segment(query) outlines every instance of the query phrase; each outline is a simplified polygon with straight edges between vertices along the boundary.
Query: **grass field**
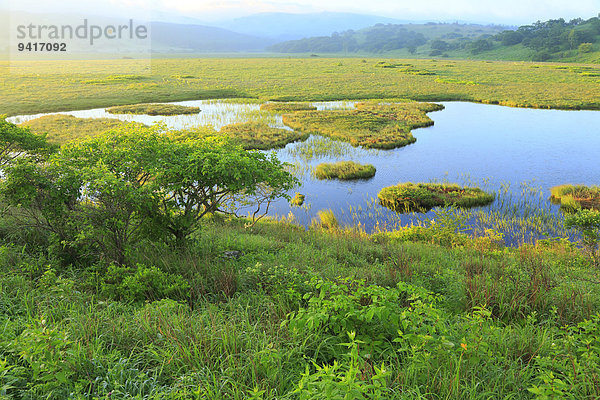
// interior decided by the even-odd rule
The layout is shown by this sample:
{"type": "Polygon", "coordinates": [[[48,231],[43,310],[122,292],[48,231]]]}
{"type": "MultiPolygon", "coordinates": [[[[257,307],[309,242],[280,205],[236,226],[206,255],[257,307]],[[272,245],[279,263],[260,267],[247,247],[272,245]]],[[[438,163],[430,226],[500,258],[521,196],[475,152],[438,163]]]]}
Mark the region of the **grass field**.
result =
{"type": "Polygon", "coordinates": [[[113,267],[103,274],[99,265],[67,270],[18,245],[32,232],[13,232],[6,220],[1,235],[14,243],[0,247],[0,308],[1,390],[15,398],[66,398],[71,394],[80,399],[118,398],[126,394],[151,399],[326,399],[322,386],[342,395],[350,388],[371,398],[475,399],[504,398],[530,399],[540,392],[551,398],[596,398],[599,394],[597,353],[593,350],[599,341],[597,312],[600,306],[599,275],[576,250],[568,246],[508,248],[487,237],[462,241],[460,248],[437,243],[445,237],[443,229],[423,232],[421,242],[401,240],[382,234],[371,238],[353,230],[315,228],[307,232],[287,223],[259,223],[251,232],[243,227],[243,221],[212,220],[205,223],[191,247],[181,252],[145,245],[132,254],[134,269],[113,267]],[[180,290],[167,291],[163,282],[173,282],[176,276],[180,290]],[[223,258],[224,251],[241,251],[239,259],[223,258]]]}
{"type": "Polygon", "coordinates": [[[12,115],[142,103],[214,98],[243,97],[292,101],[391,98],[407,98],[424,101],[461,100],[524,107],[575,109],[600,109],[600,78],[593,75],[600,70],[598,66],[588,66],[592,75],[583,75],[568,69],[556,68],[556,64],[539,63],[441,60],[396,60],[369,58],[312,59],[308,58],[262,58],[245,59],[231,58],[227,59],[165,59],[153,60],[151,70],[140,71],[141,60],[85,61],[46,61],[14,63],[12,69],[7,62],[0,63],[0,83],[2,98],[0,113],[12,115]],[[383,68],[376,66],[380,61],[408,64],[415,70],[429,71],[431,75],[408,74],[396,68],[383,68]],[[459,82],[474,82],[470,86],[459,82]],[[115,75],[114,70],[123,72],[115,75]]]}
{"type": "MultiPolygon", "coordinates": [[[[580,244],[565,239],[575,234],[562,221],[524,203],[523,213],[511,214],[522,224],[549,238],[517,247],[507,247],[501,230],[513,221],[497,213],[476,210],[480,219],[499,220],[494,229],[464,230],[469,215],[454,207],[433,210],[436,218],[389,232],[380,227],[371,235],[358,226],[341,226],[332,210],[320,210],[309,229],[294,224],[293,213],[277,221],[267,218],[251,221],[224,213],[207,214],[185,240],[177,241],[164,228],[165,221],[181,217],[195,194],[208,193],[200,207],[205,211],[224,184],[236,189],[245,178],[251,184],[249,153],[218,140],[187,147],[182,144],[217,134],[212,127],[199,127],[143,137],[142,127],[118,146],[100,141],[74,144],[62,159],[41,152],[30,160],[17,160],[0,184],[0,393],[0,399],[96,400],[105,399],[313,400],[346,399],[600,399],[600,269],[596,255],[600,234],[600,214],[586,210],[589,221],[575,222],[573,229],[585,228],[580,244]],[[71,155],[92,156],[102,149],[96,165],[73,164],[71,155]],[[111,238],[118,245],[124,258],[110,262],[111,238]],[[187,157],[154,163],[155,155],[187,157]],[[212,145],[224,150],[216,160],[212,145]]],[[[327,111],[302,110],[306,105],[269,105],[298,115],[345,116],[331,129],[350,128],[358,121],[373,128],[393,124],[407,129],[432,123],[425,114],[436,105],[419,103],[383,104],[401,99],[476,101],[526,107],[600,109],[600,86],[595,66],[462,61],[349,59],[208,59],[153,60],[153,71],[114,74],[136,66],[136,60],[18,64],[19,74],[4,74],[7,64],[0,65],[0,113],[17,114],[188,99],[238,97],[273,100],[385,99],[357,104],[357,110],[327,111]]],[[[409,194],[423,207],[449,203],[468,206],[492,202],[493,196],[473,189],[432,183],[428,188],[411,184],[407,193],[396,187],[387,188],[390,205],[403,204],[409,194]]],[[[300,138],[293,132],[268,126],[275,115],[266,111],[257,122],[225,126],[220,133],[236,138],[247,148],[279,146],[300,138]]],[[[50,116],[27,123],[56,143],[97,133],[113,122],[50,116]]],[[[347,142],[325,143],[318,136],[299,144],[295,156],[308,161],[323,156],[347,157],[354,148],[347,142]]],[[[297,193],[290,201],[304,208],[304,195],[297,193]]],[[[257,188],[253,194],[269,200],[269,193],[257,188]]],[[[264,180],[278,171],[272,169],[255,178],[264,180]]]]}

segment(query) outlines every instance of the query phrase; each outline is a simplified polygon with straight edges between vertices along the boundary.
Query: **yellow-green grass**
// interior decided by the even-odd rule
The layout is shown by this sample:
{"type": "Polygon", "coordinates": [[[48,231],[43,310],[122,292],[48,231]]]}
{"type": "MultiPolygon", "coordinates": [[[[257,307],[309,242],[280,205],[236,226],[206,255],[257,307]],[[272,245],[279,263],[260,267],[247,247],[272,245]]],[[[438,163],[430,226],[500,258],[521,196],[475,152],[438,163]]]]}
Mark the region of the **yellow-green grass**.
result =
{"type": "Polygon", "coordinates": [[[345,141],[355,146],[361,146],[366,148],[389,149],[405,146],[416,141],[410,129],[432,125],[433,121],[424,113],[430,111],[442,109],[443,106],[435,104],[410,102],[389,104],[366,102],[357,104],[356,110],[304,111],[283,115],[283,122],[294,129],[313,134],[326,136],[336,140],[345,141]]]}
{"type": "Polygon", "coordinates": [[[141,104],[133,105],[115,106],[107,108],[106,111],[112,114],[128,114],[151,115],[157,115],[168,116],[173,115],[196,114],[200,112],[200,108],[188,106],[169,104],[163,104],[152,103],[148,104],[141,104]]]}
{"type": "Polygon", "coordinates": [[[550,189],[551,193],[551,200],[556,203],[561,205],[561,208],[566,210],[573,211],[580,209],[593,209],[600,210],[600,186],[570,185],[559,185],[550,189]]]}
{"type": "Polygon", "coordinates": [[[272,102],[268,103],[265,103],[261,105],[260,109],[264,111],[279,112],[289,112],[302,111],[315,110],[318,108],[309,103],[289,102],[272,102]]]}
{"type": "Polygon", "coordinates": [[[264,150],[284,147],[289,143],[304,140],[308,138],[309,134],[278,128],[274,128],[264,123],[258,122],[247,122],[227,125],[221,128],[220,134],[224,135],[239,143],[247,150],[264,150]]]}
{"type": "MultiPolygon", "coordinates": [[[[459,100],[524,107],[571,109],[600,109],[600,78],[581,74],[567,69],[552,68],[555,64],[521,62],[456,60],[390,60],[379,58],[339,58],[320,58],[304,58],[154,59],[146,75],[139,72],[148,64],[147,60],[24,61],[0,62],[1,114],[13,115],[103,107],[130,104],[217,98],[250,97],[276,101],[311,101],[407,98],[423,101],[446,101],[459,100]],[[417,75],[402,73],[396,68],[381,68],[376,66],[379,61],[411,64],[415,69],[430,71],[436,75],[417,75]],[[476,82],[478,85],[466,85],[461,82],[476,82]],[[530,68],[533,64],[541,68],[530,68]]],[[[600,70],[598,65],[566,64],[570,67],[588,67],[587,72],[594,73],[600,70]]]]}
{"type": "Polygon", "coordinates": [[[473,187],[462,187],[456,184],[424,183],[413,183],[409,182],[383,188],[378,194],[378,199],[381,205],[399,212],[425,211],[437,206],[454,206],[467,208],[486,205],[491,203],[495,198],[494,194],[485,192],[479,188],[473,187]]]}
{"type": "Polygon", "coordinates": [[[79,139],[99,134],[106,131],[126,125],[130,123],[110,118],[79,118],[69,115],[56,114],[44,116],[25,122],[19,125],[29,127],[33,133],[40,134],[47,134],[47,138],[50,143],[58,144],[62,144],[72,140],[79,139]]]}
{"type": "Polygon", "coordinates": [[[315,170],[315,176],[320,180],[329,179],[352,180],[355,179],[367,179],[373,177],[376,172],[376,168],[370,164],[363,165],[352,161],[341,161],[334,163],[322,163],[317,166],[315,170]]]}
{"type": "Polygon", "coordinates": [[[290,204],[293,206],[297,206],[299,207],[303,205],[305,200],[305,195],[302,194],[297,192],[294,197],[290,200],[290,204]]]}

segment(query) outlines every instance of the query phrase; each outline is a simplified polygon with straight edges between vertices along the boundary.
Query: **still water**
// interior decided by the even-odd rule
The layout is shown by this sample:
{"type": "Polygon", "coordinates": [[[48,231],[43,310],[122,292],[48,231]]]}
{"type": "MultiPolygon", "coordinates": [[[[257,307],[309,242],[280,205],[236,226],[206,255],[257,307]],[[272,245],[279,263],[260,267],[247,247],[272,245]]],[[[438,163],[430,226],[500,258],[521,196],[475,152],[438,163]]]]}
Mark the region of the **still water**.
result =
{"type": "MultiPolygon", "coordinates": [[[[509,208],[514,218],[530,214],[522,198],[532,207],[541,208],[546,216],[561,219],[557,207],[548,203],[549,187],[565,183],[595,185],[600,184],[600,112],[522,109],[462,102],[444,103],[444,110],[428,114],[435,122],[434,126],[413,131],[418,142],[396,150],[371,150],[356,148],[321,137],[310,137],[305,143],[293,143],[277,151],[279,158],[296,165],[296,170],[302,181],[302,186],[294,190],[306,195],[306,204],[303,208],[291,207],[284,201],[279,201],[271,207],[270,214],[281,216],[293,213],[297,222],[308,226],[319,210],[331,208],[342,223],[360,223],[369,231],[377,224],[408,224],[436,216],[436,210],[423,214],[401,216],[377,205],[375,200],[380,188],[402,182],[448,181],[463,184],[476,184],[486,189],[500,192],[499,199],[484,211],[506,212],[509,208]],[[373,164],[378,170],[374,178],[368,180],[349,182],[315,180],[310,169],[322,161],[353,160],[357,162],[373,164]]],[[[79,117],[105,117],[151,124],[162,120],[168,127],[177,129],[208,124],[218,129],[226,124],[259,119],[273,126],[283,127],[280,116],[259,112],[259,104],[233,103],[229,101],[205,100],[178,102],[174,104],[197,106],[203,111],[196,115],[174,116],[112,115],[101,109],[64,112],[79,117]]],[[[320,109],[336,109],[353,108],[353,102],[331,102],[327,103],[313,103],[320,109]]],[[[22,122],[41,115],[13,117],[12,122],[22,122]]],[[[475,223],[477,210],[468,215],[470,223],[475,223]]]]}

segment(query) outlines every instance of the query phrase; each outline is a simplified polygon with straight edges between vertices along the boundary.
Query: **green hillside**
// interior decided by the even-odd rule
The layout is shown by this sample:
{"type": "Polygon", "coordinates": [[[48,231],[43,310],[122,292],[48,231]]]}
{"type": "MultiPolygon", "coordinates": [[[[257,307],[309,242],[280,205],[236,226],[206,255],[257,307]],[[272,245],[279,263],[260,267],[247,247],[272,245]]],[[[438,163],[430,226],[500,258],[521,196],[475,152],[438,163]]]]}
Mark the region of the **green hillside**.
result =
{"type": "Polygon", "coordinates": [[[403,25],[387,24],[380,24],[357,31],[350,31],[335,33],[331,36],[316,37],[278,43],[268,48],[272,51],[286,53],[338,53],[362,55],[376,54],[397,57],[437,57],[500,60],[543,61],[572,61],[590,63],[600,62],[600,18],[595,17],[585,20],[580,18],[569,21],[562,19],[551,20],[522,26],[516,29],[497,26],[450,24],[407,24],[403,25]]]}

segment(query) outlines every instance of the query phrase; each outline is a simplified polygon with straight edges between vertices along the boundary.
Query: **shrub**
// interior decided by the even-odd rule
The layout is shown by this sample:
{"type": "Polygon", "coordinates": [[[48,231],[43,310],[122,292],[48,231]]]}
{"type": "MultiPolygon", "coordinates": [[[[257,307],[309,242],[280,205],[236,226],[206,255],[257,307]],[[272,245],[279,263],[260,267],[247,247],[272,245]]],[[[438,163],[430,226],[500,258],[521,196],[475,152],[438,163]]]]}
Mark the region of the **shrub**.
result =
{"type": "Polygon", "coordinates": [[[592,52],[593,50],[593,44],[591,43],[581,43],[578,47],[578,49],[579,53],[583,54],[592,52]]]}
{"type": "Polygon", "coordinates": [[[167,298],[178,300],[188,300],[190,285],[179,275],[169,274],[164,272],[156,267],[149,267],[139,264],[134,268],[129,268],[111,264],[108,268],[105,276],[102,280],[101,287],[101,293],[108,297],[116,299],[121,299],[129,301],[143,301],[147,300],[152,301],[167,298]]]}
{"type": "Polygon", "coordinates": [[[322,280],[316,282],[314,293],[305,295],[308,300],[308,305],[289,316],[289,327],[293,333],[304,335],[308,332],[315,332],[336,337],[339,344],[348,332],[356,332],[356,338],[365,343],[370,351],[383,351],[397,338],[399,329],[406,335],[430,334],[438,329],[436,322],[442,313],[433,306],[438,301],[425,290],[401,282],[394,288],[386,288],[374,285],[367,285],[362,281],[346,279],[337,282],[322,280]]]}

